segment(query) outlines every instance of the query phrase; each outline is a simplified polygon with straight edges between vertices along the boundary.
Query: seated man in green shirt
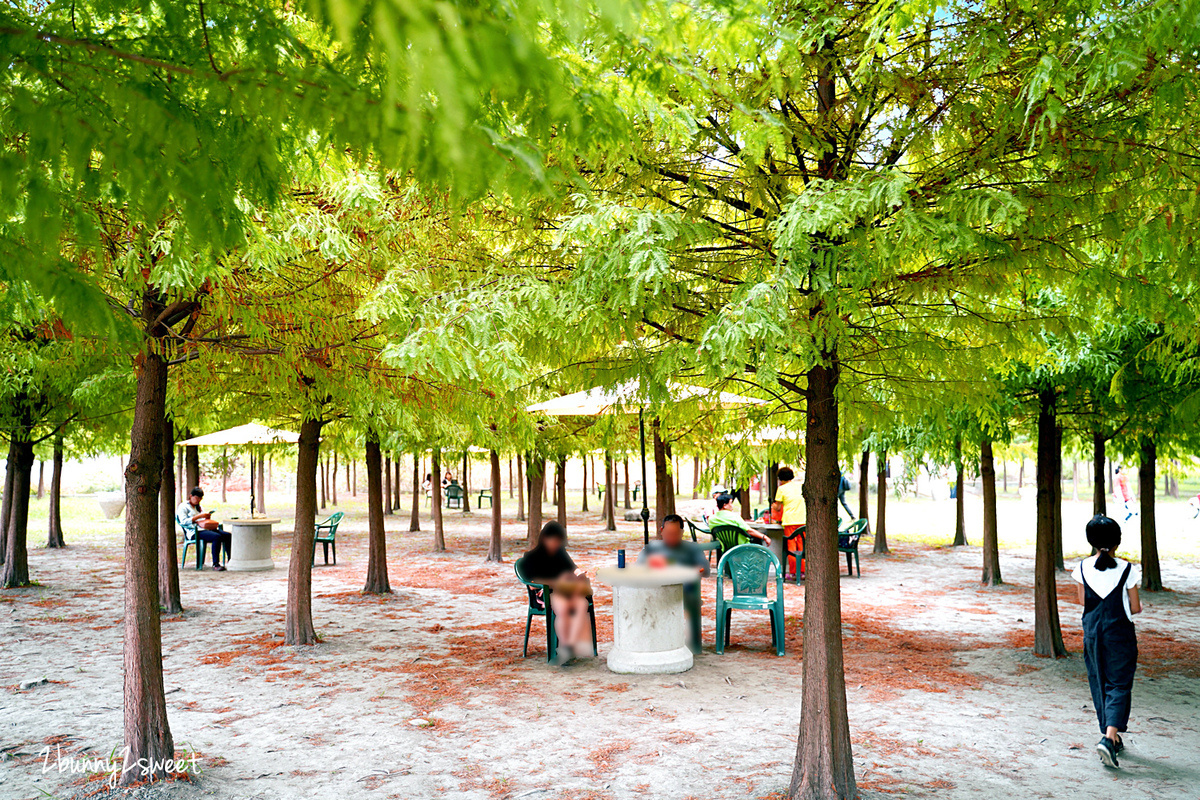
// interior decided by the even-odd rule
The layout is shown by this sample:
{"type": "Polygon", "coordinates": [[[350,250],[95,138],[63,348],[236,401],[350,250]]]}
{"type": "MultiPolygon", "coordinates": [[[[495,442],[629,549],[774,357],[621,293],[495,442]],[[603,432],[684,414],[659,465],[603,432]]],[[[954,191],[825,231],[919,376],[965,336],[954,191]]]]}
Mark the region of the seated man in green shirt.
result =
{"type": "Polygon", "coordinates": [[[769,547],[772,542],[768,536],[749,527],[749,523],[737,513],[732,510],[733,497],[727,494],[721,494],[716,499],[718,511],[708,521],[710,525],[732,526],[741,529],[745,536],[759,544],[769,547]]]}

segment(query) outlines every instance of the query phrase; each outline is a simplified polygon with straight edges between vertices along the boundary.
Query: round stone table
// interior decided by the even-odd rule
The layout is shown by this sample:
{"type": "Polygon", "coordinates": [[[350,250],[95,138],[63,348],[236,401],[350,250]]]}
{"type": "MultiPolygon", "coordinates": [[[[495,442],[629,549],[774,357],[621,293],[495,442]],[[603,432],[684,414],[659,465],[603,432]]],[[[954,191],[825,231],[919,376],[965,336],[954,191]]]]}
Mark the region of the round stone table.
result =
{"type": "Polygon", "coordinates": [[[786,564],[783,551],[784,541],[784,525],[776,523],[764,523],[751,521],[749,525],[751,528],[770,537],[771,539],[771,545],[770,549],[781,562],[781,566],[786,570],[786,564]]]}
{"type": "Polygon", "coordinates": [[[597,573],[598,580],[613,587],[614,645],[607,658],[607,666],[612,672],[643,674],[685,672],[693,667],[693,654],[687,646],[687,629],[683,600],[683,585],[700,581],[697,569],[675,566],[652,568],[641,565],[631,565],[623,569],[614,567],[600,568],[597,573]]]}
{"type": "Polygon", "coordinates": [[[228,519],[224,522],[231,534],[231,554],[225,568],[230,571],[259,571],[272,570],[275,566],[271,556],[272,532],[272,525],[282,521],[274,518],[244,518],[242,519],[228,519]]]}

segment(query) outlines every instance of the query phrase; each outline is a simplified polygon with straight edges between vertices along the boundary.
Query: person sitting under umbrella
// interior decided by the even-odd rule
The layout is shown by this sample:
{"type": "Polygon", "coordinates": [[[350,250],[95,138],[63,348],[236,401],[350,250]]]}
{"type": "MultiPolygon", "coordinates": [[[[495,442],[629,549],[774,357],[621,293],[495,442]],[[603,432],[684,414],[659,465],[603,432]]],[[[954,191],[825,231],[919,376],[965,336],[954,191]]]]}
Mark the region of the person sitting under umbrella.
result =
{"type": "Polygon", "coordinates": [[[204,495],[203,489],[198,486],[191,490],[189,498],[178,507],[176,513],[176,520],[186,535],[191,534],[196,540],[208,543],[213,553],[213,570],[218,571],[225,571],[225,567],[220,564],[220,551],[223,546],[227,559],[231,549],[231,534],[225,531],[219,523],[212,519],[212,512],[204,512],[201,507],[201,501],[204,495]]]}

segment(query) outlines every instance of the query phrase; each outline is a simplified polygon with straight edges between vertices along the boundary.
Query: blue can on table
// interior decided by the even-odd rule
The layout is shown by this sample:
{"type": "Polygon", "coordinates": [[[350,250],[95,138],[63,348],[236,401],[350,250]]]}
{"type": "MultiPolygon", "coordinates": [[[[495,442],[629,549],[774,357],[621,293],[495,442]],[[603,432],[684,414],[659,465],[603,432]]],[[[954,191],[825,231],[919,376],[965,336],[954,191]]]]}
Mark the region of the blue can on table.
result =
{"type": "Polygon", "coordinates": [[[617,552],[617,568],[625,568],[626,564],[626,551],[623,549],[619,549],[617,552]]]}

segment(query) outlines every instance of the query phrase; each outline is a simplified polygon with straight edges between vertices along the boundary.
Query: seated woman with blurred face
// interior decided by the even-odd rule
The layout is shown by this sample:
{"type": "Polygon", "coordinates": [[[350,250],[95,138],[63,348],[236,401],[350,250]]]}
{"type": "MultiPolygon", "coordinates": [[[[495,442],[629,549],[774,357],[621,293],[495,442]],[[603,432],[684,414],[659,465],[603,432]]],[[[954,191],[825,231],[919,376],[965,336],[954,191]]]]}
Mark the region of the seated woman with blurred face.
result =
{"type": "MultiPolygon", "coordinates": [[[[591,622],[588,611],[592,588],[585,572],[577,567],[565,550],[566,530],[556,521],[550,521],[542,528],[536,546],[524,555],[523,572],[529,581],[550,586],[550,605],[555,617],[555,629],[558,639],[558,663],[564,664],[574,658],[593,656],[591,622]]],[[[543,602],[545,598],[534,598],[543,602]]]]}

